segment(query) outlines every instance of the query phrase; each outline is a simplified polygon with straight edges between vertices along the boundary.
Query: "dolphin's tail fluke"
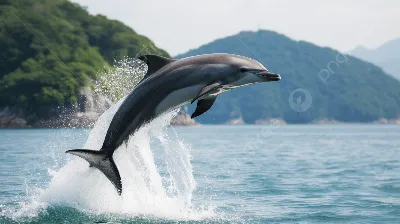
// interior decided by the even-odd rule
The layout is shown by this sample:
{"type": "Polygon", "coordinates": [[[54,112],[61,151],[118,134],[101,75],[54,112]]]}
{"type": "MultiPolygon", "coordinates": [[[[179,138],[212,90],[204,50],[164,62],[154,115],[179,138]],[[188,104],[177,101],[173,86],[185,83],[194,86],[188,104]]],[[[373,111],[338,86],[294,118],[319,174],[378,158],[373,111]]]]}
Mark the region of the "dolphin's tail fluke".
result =
{"type": "Polygon", "coordinates": [[[89,162],[90,167],[94,167],[98,169],[110,180],[117,190],[119,195],[121,195],[122,191],[122,184],[120,175],[112,156],[107,150],[98,151],[82,149],[72,149],[74,150],[69,150],[65,153],[69,153],[80,157],[84,159],[88,162],[89,162]]]}

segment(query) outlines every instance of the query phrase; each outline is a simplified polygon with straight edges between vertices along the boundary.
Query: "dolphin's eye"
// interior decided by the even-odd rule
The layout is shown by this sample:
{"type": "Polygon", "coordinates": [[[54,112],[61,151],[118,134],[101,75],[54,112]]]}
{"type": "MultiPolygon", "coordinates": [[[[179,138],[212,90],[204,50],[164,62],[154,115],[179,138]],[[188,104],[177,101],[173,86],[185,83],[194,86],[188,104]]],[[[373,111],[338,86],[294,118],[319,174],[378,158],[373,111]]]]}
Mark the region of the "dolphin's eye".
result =
{"type": "Polygon", "coordinates": [[[240,67],[240,72],[244,73],[248,71],[250,69],[243,67],[241,69],[240,67]]]}

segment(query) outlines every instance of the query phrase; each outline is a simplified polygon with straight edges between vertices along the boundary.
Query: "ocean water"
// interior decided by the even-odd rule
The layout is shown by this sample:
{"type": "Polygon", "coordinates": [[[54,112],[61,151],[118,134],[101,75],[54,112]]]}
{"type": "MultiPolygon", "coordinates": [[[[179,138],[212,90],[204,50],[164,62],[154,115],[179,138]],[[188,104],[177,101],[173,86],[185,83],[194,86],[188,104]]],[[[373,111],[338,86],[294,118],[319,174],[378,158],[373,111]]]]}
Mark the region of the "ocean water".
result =
{"type": "Polygon", "coordinates": [[[361,223],[400,223],[400,126],[380,125],[273,125],[170,127],[166,125],[175,113],[169,113],[143,128],[115,153],[114,157],[121,172],[124,190],[120,197],[107,179],[81,159],[63,153],[70,148],[98,148],[101,144],[110,116],[103,116],[94,129],[52,129],[0,130],[0,223],[361,223]]]}

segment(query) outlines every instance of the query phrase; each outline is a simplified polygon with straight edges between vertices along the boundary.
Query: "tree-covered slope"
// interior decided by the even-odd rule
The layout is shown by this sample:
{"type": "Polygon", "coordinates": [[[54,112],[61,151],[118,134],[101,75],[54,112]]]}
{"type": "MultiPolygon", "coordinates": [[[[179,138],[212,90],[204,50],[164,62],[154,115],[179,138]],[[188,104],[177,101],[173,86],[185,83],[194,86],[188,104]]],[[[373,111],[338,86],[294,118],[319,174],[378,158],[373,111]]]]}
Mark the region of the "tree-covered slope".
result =
{"type": "Polygon", "coordinates": [[[64,0],[0,0],[0,107],[13,107],[22,109],[28,113],[32,113],[39,117],[49,116],[50,109],[60,105],[68,106],[76,103],[80,87],[91,85],[91,81],[96,79],[99,70],[126,56],[134,57],[142,51],[153,52],[167,56],[166,52],[155,47],[149,39],[136,33],[132,29],[118,21],[110,20],[100,15],[95,16],[89,15],[87,11],[77,4],[64,0]]]}
{"type": "MultiPolygon", "coordinates": [[[[281,74],[282,79],[278,82],[258,84],[239,88],[219,96],[212,109],[197,120],[204,123],[225,123],[229,118],[241,116],[246,123],[253,123],[258,120],[272,118],[282,118],[289,123],[306,123],[321,119],[329,119],[348,122],[367,122],[376,120],[380,118],[397,118],[400,114],[400,82],[382,71],[379,67],[350,56],[341,54],[333,49],[320,47],[303,41],[295,41],[283,35],[269,31],[260,31],[256,32],[242,32],[236,35],[217,40],[185,54],[177,56],[177,58],[209,53],[233,53],[257,59],[271,71],[281,74]],[[312,99],[306,99],[313,104],[302,112],[291,107],[289,102],[291,94],[292,106],[304,102],[306,97],[304,92],[310,92],[312,99]]],[[[193,111],[194,104],[190,107],[193,111]]]]}

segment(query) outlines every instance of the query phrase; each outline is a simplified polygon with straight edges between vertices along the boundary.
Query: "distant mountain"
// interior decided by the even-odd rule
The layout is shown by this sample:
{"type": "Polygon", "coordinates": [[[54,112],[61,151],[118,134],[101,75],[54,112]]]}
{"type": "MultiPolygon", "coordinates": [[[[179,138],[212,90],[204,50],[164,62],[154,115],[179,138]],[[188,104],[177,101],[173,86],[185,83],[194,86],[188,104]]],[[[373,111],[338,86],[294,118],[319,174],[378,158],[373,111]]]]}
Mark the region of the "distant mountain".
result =
{"type": "Polygon", "coordinates": [[[371,62],[379,66],[384,69],[384,71],[400,80],[400,38],[385,43],[379,47],[375,49],[368,49],[362,46],[359,46],[349,52],[352,55],[366,61],[371,62]]]}
{"type": "MultiPolygon", "coordinates": [[[[318,120],[326,119],[347,122],[368,122],[384,118],[397,118],[400,114],[400,82],[392,77],[384,73],[381,68],[348,55],[344,55],[337,51],[329,48],[320,47],[304,41],[295,41],[283,35],[269,31],[260,31],[256,32],[242,32],[236,35],[220,39],[178,56],[178,58],[210,53],[230,53],[242,55],[259,60],[263,64],[271,71],[281,74],[282,80],[278,82],[258,84],[236,89],[220,95],[211,110],[197,119],[202,123],[225,123],[232,119],[242,118],[245,123],[253,123],[272,118],[280,118],[290,123],[308,123],[318,120]]],[[[195,105],[191,105],[189,110],[193,111],[195,105]]]]}

